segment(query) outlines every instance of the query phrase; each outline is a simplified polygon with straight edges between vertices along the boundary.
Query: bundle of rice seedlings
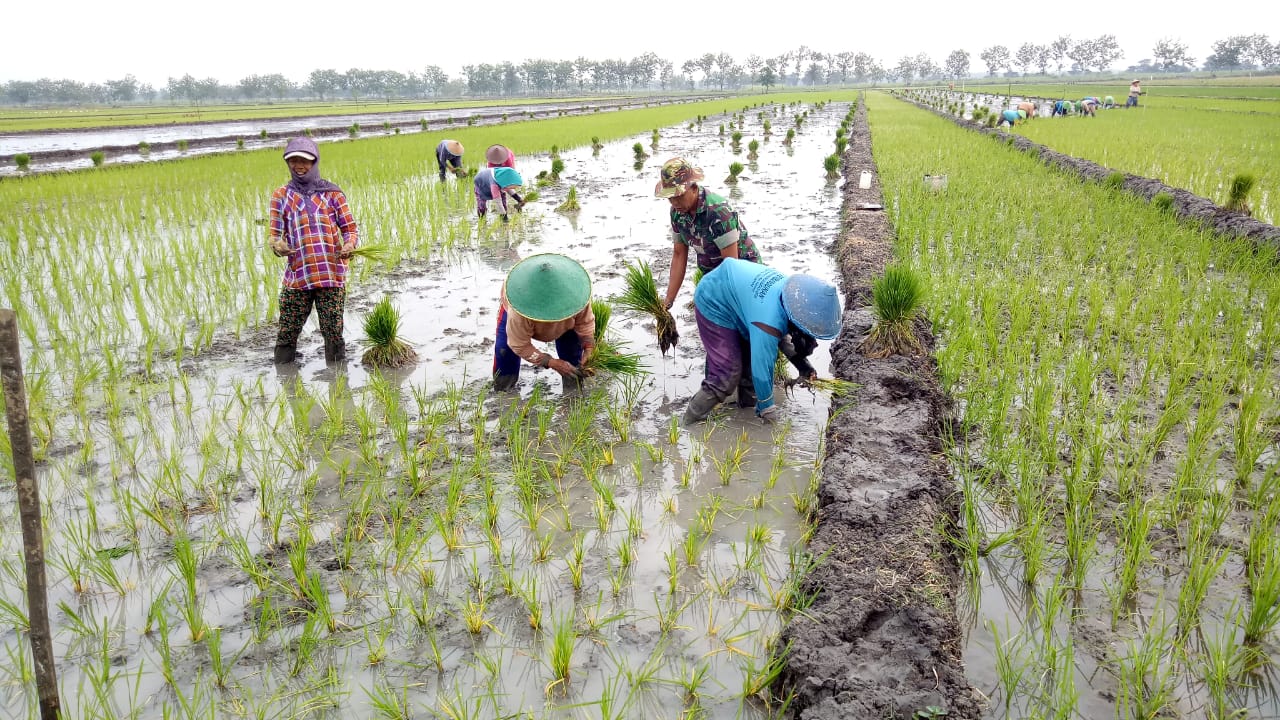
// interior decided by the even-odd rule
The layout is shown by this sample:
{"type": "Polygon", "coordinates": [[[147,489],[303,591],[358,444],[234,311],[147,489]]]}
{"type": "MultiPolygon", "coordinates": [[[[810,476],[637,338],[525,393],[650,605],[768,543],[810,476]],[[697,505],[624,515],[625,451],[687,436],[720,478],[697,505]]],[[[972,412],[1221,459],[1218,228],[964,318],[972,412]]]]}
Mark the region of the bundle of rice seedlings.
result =
{"type": "Polygon", "coordinates": [[[859,384],[850,381],[833,378],[817,378],[804,381],[804,384],[812,389],[829,393],[833,397],[840,398],[849,397],[858,389],[859,384]]]}
{"type": "Polygon", "coordinates": [[[571,186],[565,201],[555,209],[558,212],[575,212],[581,209],[577,197],[576,186],[571,186]]]}
{"type": "Polygon", "coordinates": [[[726,184],[736,184],[738,181],[738,177],[745,168],[741,162],[732,162],[729,167],[729,175],[723,182],[726,184]]]}
{"type": "Polygon", "coordinates": [[[524,192],[523,199],[526,204],[536,201],[540,198],[540,192],[536,189],[531,189],[524,192]]]}
{"type": "Polygon", "coordinates": [[[1240,212],[1246,215],[1251,215],[1251,209],[1247,201],[1248,196],[1256,183],[1256,176],[1241,172],[1233,177],[1230,184],[1228,198],[1224,208],[1229,211],[1240,212]]]}
{"type": "Polygon", "coordinates": [[[642,370],[639,355],[622,352],[623,345],[610,339],[606,333],[612,313],[612,308],[607,302],[600,300],[593,300],[591,305],[595,320],[595,329],[594,333],[596,344],[595,352],[583,365],[588,374],[605,372],[617,375],[632,376],[639,374],[642,370]]]}
{"type": "Polygon", "coordinates": [[[627,290],[616,299],[616,304],[624,308],[653,315],[656,321],[656,328],[661,352],[665,355],[668,349],[677,344],[678,336],[674,320],[665,305],[664,299],[659,295],[652,271],[647,262],[639,261],[627,266],[625,274],[627,290]]]}
{"type": "Polygon", "coordinates": [[[361,357],[362,363],[377,367],[398,367],[417,360],[417,356],[412,347],[398,337],[401,318],[400,312],[393,306],[389,298],[384,297],[376,304],[371,312],[365,317],[363,325],[365,340],[371,347],[361,357]]]}
{"type": "Polygon", "coordinates": [[[368,244],[359,246],[354,250],[350,256],[352,258],[359,258],[376,262],[382,262],[386,260],[388,251],[386,247],[378,244],[368,244]]]}
{"type": "Polygon", "coordinates": [[[882,276],[872,282],[872,309],[877,321],[859,348],[868,357],[881,358],[896,354],[906,355],[920,353],[923,349],[911,326],[921,312],[924,290],[919,278],[909,267],[902,265],[889,265],[882,276]]]}

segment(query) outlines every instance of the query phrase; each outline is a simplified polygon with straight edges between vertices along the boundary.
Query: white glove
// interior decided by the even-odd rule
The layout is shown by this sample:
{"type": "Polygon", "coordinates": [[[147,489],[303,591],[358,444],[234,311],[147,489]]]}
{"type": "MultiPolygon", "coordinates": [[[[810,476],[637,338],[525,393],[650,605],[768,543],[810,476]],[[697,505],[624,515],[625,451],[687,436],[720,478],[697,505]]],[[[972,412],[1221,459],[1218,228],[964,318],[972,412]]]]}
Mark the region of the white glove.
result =
{"type": "Polygon", "coordinates": [[[780,421],[781,413],[777,405],[772,405],[756,413],[766,424],[772,424],[780,421]]]}

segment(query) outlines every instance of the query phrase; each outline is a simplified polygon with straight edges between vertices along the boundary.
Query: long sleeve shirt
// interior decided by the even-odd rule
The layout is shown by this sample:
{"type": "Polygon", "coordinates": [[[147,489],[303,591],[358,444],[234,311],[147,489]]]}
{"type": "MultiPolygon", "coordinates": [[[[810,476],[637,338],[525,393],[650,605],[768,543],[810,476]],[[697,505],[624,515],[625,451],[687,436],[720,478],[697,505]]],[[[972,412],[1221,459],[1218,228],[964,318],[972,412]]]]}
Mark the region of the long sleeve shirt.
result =
{"type": "Polygon", "coordinates": [[[781,340],[788,327],[788,317],[782,305],[781,296],[786,276],[776,270],[760,264],[734,258],[724,258],[715,270],[705,275],[695,289],[694,300],[697,310],[708,320],[722,327],[734,329],[749,342],[751,365],[749,369],[757,398],[756,411],[760,412],[774,404],[773,393],[774,368],[781,340]]]}
{"type": "Polygon", "coordinates": [[[506,297],[504,286],[500,300],[506,311],[506,332],[508,345],[515,354],[533,365],[543,365],[545,359],[549,359],[550,355],[540,351],[533,345],[531,341],[552,342],[569,330],[575,331],[583,348],[594,345],[595,317],[589,302],[580,312],[569,318],[554,322],[535,321],[521,315],[512,309],[506,297]]]}
{"type": "Polygon", "coordinates": [[[269,217],[269,237],[271,241],[282,240],[288,245],[287,265],[282,282],[282,287],[305,290],[345,286],[347,262],[339,253],[344,244],[358,246],[358,232],[344,193],[340,190],[323,191],[306,196],[285,185],[274,191],[270,200],[269,217]]]}
{"type": "Polygon", "coordinates": [[[706,272],[713,270],[720,262],[722,248],[738,243],[738,258],[756,262],[760,261],[759,253],[746,228],[736,212],[724,198],[708,191],[700,186],[698,204],[692,213],[687,214],[674,209],[670,210],[671,236],[673,241],[693,248],[699,268],[706,272]]]}

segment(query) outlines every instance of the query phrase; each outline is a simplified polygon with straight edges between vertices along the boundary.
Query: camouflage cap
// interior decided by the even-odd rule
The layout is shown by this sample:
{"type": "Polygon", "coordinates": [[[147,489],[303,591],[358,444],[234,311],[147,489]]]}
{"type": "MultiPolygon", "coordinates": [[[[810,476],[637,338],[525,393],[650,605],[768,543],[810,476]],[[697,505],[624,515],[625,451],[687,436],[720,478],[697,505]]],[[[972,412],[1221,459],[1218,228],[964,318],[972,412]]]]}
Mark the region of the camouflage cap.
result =
{"type": "Polygon", "coordinates": [[[679,157],[668,160],[664,163],[660,171],[660,179],[655,187],[655,196],[661,198],[670,198],[685,192],[690,184],[700,181],[704,178],[702,170],[683,158],[679,157]]]}

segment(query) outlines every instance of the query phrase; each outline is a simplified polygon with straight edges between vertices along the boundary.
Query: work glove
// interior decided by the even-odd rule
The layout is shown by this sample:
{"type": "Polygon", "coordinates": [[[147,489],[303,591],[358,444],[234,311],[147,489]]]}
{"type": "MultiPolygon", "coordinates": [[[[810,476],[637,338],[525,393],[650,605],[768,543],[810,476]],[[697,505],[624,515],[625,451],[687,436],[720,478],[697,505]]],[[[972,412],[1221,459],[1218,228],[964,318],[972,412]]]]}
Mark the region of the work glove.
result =
{"type": "Polygon", "coordinates": [[[766,424],[773,424],[777,422],[781,419],[781,413],[777,405],[772,405],[756,413],[766,424]]]}

